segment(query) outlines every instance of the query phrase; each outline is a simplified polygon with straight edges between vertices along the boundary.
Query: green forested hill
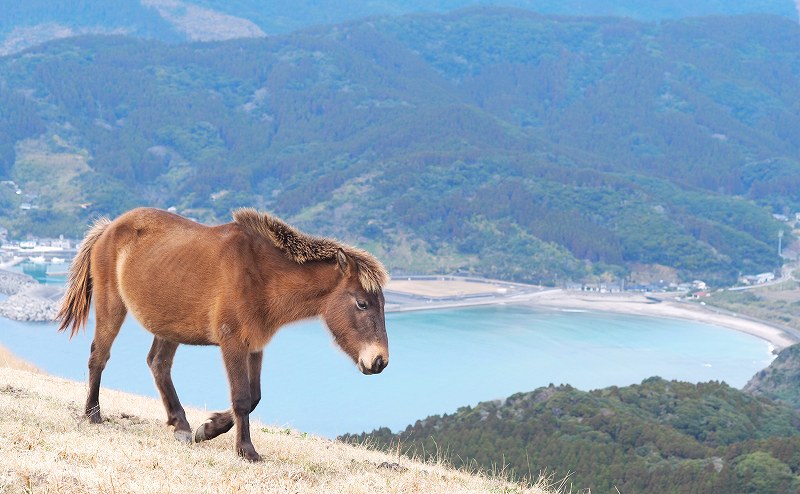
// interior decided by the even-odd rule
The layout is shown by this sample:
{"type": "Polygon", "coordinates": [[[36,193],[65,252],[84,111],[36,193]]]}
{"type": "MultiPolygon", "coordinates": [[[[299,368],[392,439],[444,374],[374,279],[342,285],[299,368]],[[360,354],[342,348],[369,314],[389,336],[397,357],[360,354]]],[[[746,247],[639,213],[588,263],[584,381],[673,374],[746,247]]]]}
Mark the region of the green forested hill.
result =
{"type": "Polygon", "coordinates": [[[800,345],[794,345],[781,351],[776,359],[766,368],[756,374],[745,386],[744,391],[757,396],[761,396],[785,402],[796,409],[800,410],[800,345]]]}
{"type": "Polygon", "coordinates": [[[599,492],[628,492],[669,494],[702,493],[791,493],[800,491],[800,415],[789,407],[754,397],[719,382],[693,384],[650,378],[638,385],[585,392],[567,386],[541,388],[532,392],[515,394],[505,399],[462,408],[452,415],[431,416],[394,435],[386,428],[367,434],[344,436],[344,441],[369,442],[396,452],[398,446],[402,452],[419,457],[444,455],[457,465],[464,464],[488,469],[508,467],[519,476],[531,475],[529,467],[547,468],[559,478],[569,474],[574,487],[599,492]]]}
{"type": "Polygon", "coordinates": [[[773,244],[781,225],[770,217],[773,212],[791,213],[800,206],[800,28],[793,22],[769,15],[678,20],[653,24],[621,19],[557,18],[508,9],[477,9],[450,14],[375,19],[263,39],[176,45],[119,37],[94,36],[55,42],[0,60],[0,175],[14,180],[27,195],[0,186],[0,213],[14,234],[51,232],[78,235],[91,215],[118,213],[139,203],[172,208],[204,221],[227,221],[230,209],[244,204],[270,209],[315,232],[335,235],[374,250],[395,270],[438,271],[462,268],[481,274],[536,282],[625,272],[632,263],[670,265],[683,277],[730,282],[737,274],[775,269],[780,264],[773,244]],[[19,210],[22,201],[40,209],[19,210]]]}

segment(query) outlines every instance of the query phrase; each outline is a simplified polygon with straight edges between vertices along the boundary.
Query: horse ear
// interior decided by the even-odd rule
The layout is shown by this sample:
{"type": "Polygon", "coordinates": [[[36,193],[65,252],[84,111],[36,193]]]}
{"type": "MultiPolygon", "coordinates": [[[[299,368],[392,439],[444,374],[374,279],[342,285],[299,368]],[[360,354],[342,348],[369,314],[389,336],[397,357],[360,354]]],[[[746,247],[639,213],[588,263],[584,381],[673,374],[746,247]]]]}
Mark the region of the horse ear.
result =
{"type": "Polygon", "coordinates": [[[338,266],[341,272],[346,275],[349,271],[349,263],[346,255],[342,249],[338,249],[336,255],[338,266]]]}

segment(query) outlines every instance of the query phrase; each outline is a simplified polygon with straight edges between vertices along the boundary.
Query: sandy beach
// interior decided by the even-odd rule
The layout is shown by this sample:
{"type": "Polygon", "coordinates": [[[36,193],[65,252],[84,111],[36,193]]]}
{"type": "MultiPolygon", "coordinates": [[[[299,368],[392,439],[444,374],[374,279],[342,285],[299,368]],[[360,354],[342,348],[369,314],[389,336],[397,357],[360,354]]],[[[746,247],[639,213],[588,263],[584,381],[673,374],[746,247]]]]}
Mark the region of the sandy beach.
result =
{"type": "Polygon", "coordinates": [[[607,294],[558,290],[547,290],[530,297],[525,303],[535,307],[548,308],[556,310],[576,310],[605,311],[646,316],[682,319],[719,326],[743,332],[765,340],[773,346],[775,352],[799,342],[798,336],[789,329],[781,328],[774,325],[712,307],[702,305],[698,302],[676,301],[673,294],[646,295],[635,293],[607,294]]]}

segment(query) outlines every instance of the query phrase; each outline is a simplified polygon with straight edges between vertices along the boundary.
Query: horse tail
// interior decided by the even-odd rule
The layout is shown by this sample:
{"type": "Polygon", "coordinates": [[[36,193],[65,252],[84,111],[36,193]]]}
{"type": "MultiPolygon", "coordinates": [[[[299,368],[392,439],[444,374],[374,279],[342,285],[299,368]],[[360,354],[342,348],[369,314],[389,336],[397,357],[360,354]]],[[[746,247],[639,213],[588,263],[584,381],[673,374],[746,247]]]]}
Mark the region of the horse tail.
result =
{"type": "Polygon", "coordinates": [[[90,259],[93,246],[111,222],[107,217],[100,217],[93,224],[85,236],[78,252],[70,267],[66,292],[56,319],[60,322],[58,332],[64,331],[71,325],[70,339],[86,324],[89,315],[93,288],[90,270],[90,259]]]}

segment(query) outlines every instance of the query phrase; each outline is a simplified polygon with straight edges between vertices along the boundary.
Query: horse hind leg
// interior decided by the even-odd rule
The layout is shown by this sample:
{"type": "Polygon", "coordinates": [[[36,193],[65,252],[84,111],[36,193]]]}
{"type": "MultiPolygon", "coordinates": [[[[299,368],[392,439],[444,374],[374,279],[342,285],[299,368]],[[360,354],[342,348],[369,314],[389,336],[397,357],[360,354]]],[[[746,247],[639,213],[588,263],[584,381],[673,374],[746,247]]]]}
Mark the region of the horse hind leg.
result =
{"type": "MultiPolygon", "coordinates": [[[[195,442],[200,442],[212,439],[220,435],[229,431],[234,425],[234,412],[230,409],[222,412],[215,412],[202,424],[196,429],[194,438],[195,442]]],[[[250,353],[248,361],[248,370],[249,378],[251,403],[250,412],[254,411],[261,398],[261,388],[260,381],[263,358],[263,351],[250,353]]]]}
{"type": "Polygon", "coordinates": [[[113,343],[127,314],[127,310],[120,296],[116,293],[109,293],[98,289],[95,293],[95,309],[96,317],[95,332],[92,344],[88,363],[89,373],[89,388],[85,408],[85,414],[92,423],[102,423],[102,418],[100,413],[99,392],[102,373],[110,357],[110,350],[113,343]]]}
{"type": "Polygon", "coordinates": [[[225,411],[212,413],[212,415],[196,429],[194,436],[194,442],[198,443],[203,441],[210,440],[229,431],[233,427],[234,423],[233,413],[230,409],[225,411]]]}
{"type": "Polygon", "coordinates": [[[178,344],[161,338],[155,337],[147,359],[147,363],[151,370],[157,388],[162,398],[167,414],[167,425],[174,426],[174,436],[180,441],[186,443],[192,443],[191,428],[186,418],[185,412],[180,402],[171,377],[171,369],[178,344]]]}

